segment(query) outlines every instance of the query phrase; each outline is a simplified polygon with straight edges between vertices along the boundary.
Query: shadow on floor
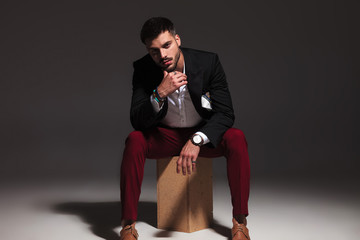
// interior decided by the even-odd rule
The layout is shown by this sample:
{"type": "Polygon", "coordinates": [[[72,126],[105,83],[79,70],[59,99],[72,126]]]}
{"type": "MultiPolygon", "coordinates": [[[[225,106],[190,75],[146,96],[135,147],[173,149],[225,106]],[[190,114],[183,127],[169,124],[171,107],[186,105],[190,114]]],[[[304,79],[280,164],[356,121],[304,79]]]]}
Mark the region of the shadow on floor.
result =
{"type": "MultiPolygon", "coordinates": [[[[113,230],[121,225],[121,206],[120,202],[68,202],[66,203],[61,203],[53,206],[53,210],[58,213],[71,214],[77,215],[85,222],[90,225],[90,229],[95,235],[108,240],[119,240],[119,234],[113,230]]],[[[139,215],[138,220],[146,223],[156,228],[157,207],[155,202],[140,202],[138,207],[139,209],[139,215]]]]}
{"type": "MultiPolygon", "coordinates": [[[[211,230],[212,229],[218,234],[227,238],[227,240],[231,240],[232,239],[231,234],[231,229],[218,223],[215,219],[210,226],[211,230]]],[[[163,230],[159,230],[155,235],[154,233],[154,237],[161,238],[168,238],[172,237],[172,235],[173,231],[163,230]]]]}
{"type": "MultiPolygon", "coordinates": [[[[115,202],[70,202],[58,204],[52,207],[53,211],[60,213],[77,215],[86,223],[90,225],[91,231],[97,236],[107,240],[119,240],[119,234],[113,230],[121,225],[121,203],[117,201],[115,202]]],[[[139,202],[138,211],[139,212],[138,221],[144,222],[155,228],[157,227],[157,206],[156,202],[139,202]]],[[[230,240],[231,239],[230,232],[232,230],[214,221],[211,227],[214,231],[221,235],[226,237],[230,240]]],[[[160,238],[170,238],[172,235],[172,231],[159,230],[154,236],[160,238]]]]}
{"type": "Polygon", "coordinates": [[[222,225],[219,223],[214,219],[214,220],[210,227],[212,229],[217,233],[222,236],[227,237],[228,240],[231,240],[232,238],[231,233],[231,229],[227,227],[222,225]]]}

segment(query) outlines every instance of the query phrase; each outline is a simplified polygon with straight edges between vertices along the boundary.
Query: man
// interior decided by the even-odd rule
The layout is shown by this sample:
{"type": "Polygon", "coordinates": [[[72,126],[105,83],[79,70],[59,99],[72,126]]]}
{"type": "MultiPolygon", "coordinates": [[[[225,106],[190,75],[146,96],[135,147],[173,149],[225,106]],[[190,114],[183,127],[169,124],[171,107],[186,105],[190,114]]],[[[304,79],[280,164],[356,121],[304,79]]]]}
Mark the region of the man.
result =
{"type": "Polygon", "coordinates": [[[120,233],[120,240],[133,240],[138,238],[138,234],[135,228],[135,222],[137,218],[137,210],[144,170],[145,158],[153,159],[179,155],[177,166],[177,173],[186,175],[195,170],[197,157],[216,157],[225,156],[227,160],[227,171],[233,207],[233,223],[232,234],[233,240],[249,240],[246,217],[248,213],[248,205],[250,168],[246,140],[243,133],[239,129],[232,128],[234,117],[232,103],[224,71],[216,54],[192,49],[180,48],[181,40],[170,20],[162,17],[154,17],[145,22],[141,31],[141,38],[149,54],[134,62],[133,89],[131,108],[131,122],[135,130],[127,137],[121,168],[122,229],[120,233]]]}

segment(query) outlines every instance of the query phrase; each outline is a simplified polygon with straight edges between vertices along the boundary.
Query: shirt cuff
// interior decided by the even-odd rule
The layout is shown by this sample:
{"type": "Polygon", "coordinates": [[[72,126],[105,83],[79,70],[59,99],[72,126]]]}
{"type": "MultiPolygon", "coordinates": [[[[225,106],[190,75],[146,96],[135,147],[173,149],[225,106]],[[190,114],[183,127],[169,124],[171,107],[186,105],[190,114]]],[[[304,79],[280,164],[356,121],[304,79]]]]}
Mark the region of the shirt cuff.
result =
{"type": "Polygon", "coordinates": [[[204,142],[203,144],[205,145],[206,144],[210,142],[210,141],[206,135],[202,132],[197,132],[194,134],[197,134],[201,136],[204,142]]]}
{"type": "Polygon", "coordinates": [[[153,107],[154,111],[158,113],[162,108],[164,105],[163,103],[160,108],[159,104],[155,99],[153,95],[151,95],[150,98],[151,103],[153,107]]]}

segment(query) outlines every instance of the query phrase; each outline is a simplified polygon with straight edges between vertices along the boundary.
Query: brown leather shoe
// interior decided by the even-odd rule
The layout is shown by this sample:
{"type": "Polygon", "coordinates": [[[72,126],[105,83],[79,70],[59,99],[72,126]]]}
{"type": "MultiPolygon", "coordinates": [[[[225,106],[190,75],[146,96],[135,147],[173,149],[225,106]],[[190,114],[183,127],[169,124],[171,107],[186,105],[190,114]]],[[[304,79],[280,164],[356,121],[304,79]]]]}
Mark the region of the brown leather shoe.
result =
{"type": "Polygon", "coordinates": [[[233,222],[232,235],[232,240],[250,240],[249,233],[249,232],[245,224],[239,224],[233,217],[232,222],[233,222]]]}
{"type": "Polygon", "coordinates": [[[120,232],[120,240],[137,240],[139,235],[138,234],[136,229],[135,228],[135,221],[133,224],[125,226],[120,232]]]}

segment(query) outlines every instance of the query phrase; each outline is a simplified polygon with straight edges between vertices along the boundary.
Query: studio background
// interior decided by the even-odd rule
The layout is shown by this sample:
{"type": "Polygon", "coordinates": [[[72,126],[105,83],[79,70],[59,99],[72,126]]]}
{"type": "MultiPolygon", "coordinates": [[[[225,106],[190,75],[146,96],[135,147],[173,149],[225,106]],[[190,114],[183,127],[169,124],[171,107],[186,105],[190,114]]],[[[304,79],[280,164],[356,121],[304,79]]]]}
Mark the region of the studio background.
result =
{"type": "MultiPolygon", "coordinates": [[[[151,1],[1,1],[1,12],[0,97],[1,159],[0,176],[6,181],[21,181],[81,178],[88,179],[119,178],[119,169],[126,136],[132,131],[129,118],[131,95],[132,62],[147,53],[139,38],[140,29],[144,21],[153,16],[165,16],[173,21],[184,46],[218,53],[226,73],[232,96],[236,117],[234,126],[243,130],[248,140],[251,165],[252,181],[260,179],[278,179],[286,181],[295,177],[300,180],[311,179],[330,181],[341,178],[356,180],[359,167],[359,58],[358,3],[354,1],[261,1],[183,1],[179,2],[151,1]]],[[[225,159],[214,160],[214,175],[225,177],[225,159]]],[[[154,161],[147,160],[146,177],[155,174],[154,161]]]]}
{"type": "MultiPolygon", "coordinates": [[[[120,225],[119,182],[120,166],[126,137],[132,130],[129,117],[131,97],[132,63],[147,53],[139,38],[140,27],[151,16],[165,16],[173,21],[184,46],[218,53],[225,71],[232,97],[236,118],[234,126],[243,130],[248,140],[251,168],[251,185],[248,222],[252,239],[286,240],[315,239],[358,239],[360,226],[359,128],[359,24],[358,1],[313,0],[309,1],[264,0],[246,1],[98,1],[5,1],[0,2],[0,232],[0,239],[14,240],[32,238],[40,240],[54,239],[95,239],[118,240],[120,225]]],[[[139,210],[140,215],[137,225],[141,239],[176,239],[180,240],[217,239],[230,239],[231,221],[230,196],[226,180],[226,162],[224,158],[213,159],[214,220],[219,224],[208,229],[190,234],[162,231],[156,228],[156,165],[154,160],[147,160],[139,210]]]]}

